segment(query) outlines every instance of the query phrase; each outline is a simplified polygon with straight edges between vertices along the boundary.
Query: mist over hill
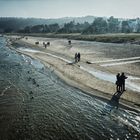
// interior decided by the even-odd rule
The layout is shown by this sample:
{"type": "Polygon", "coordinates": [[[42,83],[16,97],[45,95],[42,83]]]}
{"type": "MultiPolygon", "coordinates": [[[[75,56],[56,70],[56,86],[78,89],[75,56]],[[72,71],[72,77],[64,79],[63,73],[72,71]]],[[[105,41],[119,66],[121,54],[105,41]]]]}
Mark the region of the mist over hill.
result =
{"type": "Polygon", "coordinates": [[[0,20],[0,33],[9,33],[13,32],[26,33],[73,33],[92,34],[96,34],[115,33],[139,33],[140,31],[140,20],[139,18],[133,19],[123,19],[115,18],[112,16],[108,18],[106,17],[84,16],[86,17],[68,17],[53,19],[32,18],[26,18],[6,17],[1,17],[0,20]]]}

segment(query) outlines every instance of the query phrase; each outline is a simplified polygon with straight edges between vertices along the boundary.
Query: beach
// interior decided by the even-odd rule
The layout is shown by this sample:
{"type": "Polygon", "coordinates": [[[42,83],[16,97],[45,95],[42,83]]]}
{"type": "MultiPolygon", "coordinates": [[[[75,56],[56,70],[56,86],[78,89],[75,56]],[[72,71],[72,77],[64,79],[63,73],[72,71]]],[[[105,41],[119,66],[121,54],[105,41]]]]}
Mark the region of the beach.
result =
{"type": "MultiPolygon", "coordinates": [[[[139,115],[140,113],[138,105],[126,100],[121,99],[117,102],[115,96],[106,92],[102,92],[103,88],[98,89],[100,80],[104,83],[104,81],[108,80],[108,87],[114,78],[114,76],[108,73],[107,70],[103,72],[98,66],[94,67],[94,72],[92,67],[87,65],[93,65],[95,64],[86,64],[81,58],[81,61],[77,63],[73,63],[73,58],[68,55],[68,56],[52,51],[47,48],[42,51],[41,47],[28,44],[22,41],[22,38],[18,39],[14,36],[9,38],[0,37],[0,42],[0,86],[0,138],[1,140],[22,139],[20,140],[31,139],[38,139],[42,140],[47,139],[60,139],[64,140],[79,139],[90,139],[88,140],[97,139],[139,139],[140,135],[140,119],[139,115]],[[95,87],[92,86],[94,83],[95,87]]],[[[133,75],[133,76],[129,78],[138,83],[139,78],[133,75]]],[[[136,87],[135,90],[139,90],[136,87]]],[[[104,61],[103,59],[99,61],[104,61]]],[[[51,42],[50,48],[52,44],[51,42]]]]}
{"type": "Polygon", "coordinates": [[[50,68],[61,78],[66,82],[71,85],[89,93],[89,94],[106,99],[110,99],[116,91],[115,79],[118,72],[124,72],[129,77],[126,81],[126,91],[122,95],[120,101],[122,103],[127,104],[131,107],[139,109],[140,93],[139,86],[140,88],[140,74],[139,70],[140,66],[140,62],[139,54],[140,50],[138,45],[131,46],[130,44],[114,44],[110,43],[110,44],[94,42],[94,43],[87,41],[78,41],[72,40],[72,44],[70,46],[67,39],[48,38],[36,37],[26,37],[19,39],[15,39],[20,37],[18,36],[13,36],[9,38],[13,41],[12,43],[16,44],[20,44],[24,47],[20,48],[12,48],[21,53],[25,54],[40,61],[45,65],[50,68]],[[81,52],[81,61],[77,63],[73,63],[74,61],[74,56],[76,52],[81,52]],[[50,42],[50,46],[44,47],[42,42],[50,42]],[[35,42],[40,42],[37,46],[35,42]]]}

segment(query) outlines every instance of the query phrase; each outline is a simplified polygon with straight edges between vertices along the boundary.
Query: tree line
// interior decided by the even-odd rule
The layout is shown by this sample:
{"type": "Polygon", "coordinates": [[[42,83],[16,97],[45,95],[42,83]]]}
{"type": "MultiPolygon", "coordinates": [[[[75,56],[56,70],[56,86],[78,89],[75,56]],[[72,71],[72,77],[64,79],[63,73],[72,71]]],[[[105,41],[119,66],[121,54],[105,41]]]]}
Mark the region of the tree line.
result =
{"type": "MultiPolygon", "coordinates": [[[[7,27],[5,29],[3,26],[4,30],[3,32],[7,33],[11,32],[26,33],[72,33],[91,34],[96,34],[115,33],[140,33],[140,20],[139,18],[135,19],[130,19],[126,20],[115,18],[112,15],[110,18],[96,17],[93,21],[92,23],[86,22],[80,23],[74,22],[76,21],[71,21],[62,25],[58,24],[59,23],[47,24],[29,25],[23,28],[18,28],[18,24],[23,24],[22,22],[20,23],[15,22],[15,24],[10,24],[10,22],[4,25],[7,27]],[[8,26],[9,25],[11,26],[8,26]]],[[[0,24],[0,29],[1,27],[1,22],[0,24]]]]}

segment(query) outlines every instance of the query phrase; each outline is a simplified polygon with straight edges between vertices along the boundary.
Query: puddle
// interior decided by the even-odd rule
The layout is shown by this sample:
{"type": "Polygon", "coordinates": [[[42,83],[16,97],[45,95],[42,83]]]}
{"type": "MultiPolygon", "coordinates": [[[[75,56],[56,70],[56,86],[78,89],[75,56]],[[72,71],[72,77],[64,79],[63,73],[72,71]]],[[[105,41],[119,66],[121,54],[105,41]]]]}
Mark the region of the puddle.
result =
{"type": "Polygon", "coordinates": [[[27,52],[31,52],[35,53],[38,52],[42,52],[40,51],[31,49],[25,48],[19,48],[19,50],[27,52]]]}
{"type": "Polygon", "coordinates": [[[44,65],[37,60],[32,59],[29,57],[22,54],[21,56],[22,56],[24,61],[30,65],[34,66],[35,68],[40,69],[44,68],[44,65]]]}
{"type": "Polygon", "coordinates": [[[115,83],[116,79],[116,77],[112,74],[108,74],[104,72],[91,68],[87,68],[83,66],[80,66],[81,69],[91,74],[97,78],[101,79],[102,80],[103,80],[115,83]]]}

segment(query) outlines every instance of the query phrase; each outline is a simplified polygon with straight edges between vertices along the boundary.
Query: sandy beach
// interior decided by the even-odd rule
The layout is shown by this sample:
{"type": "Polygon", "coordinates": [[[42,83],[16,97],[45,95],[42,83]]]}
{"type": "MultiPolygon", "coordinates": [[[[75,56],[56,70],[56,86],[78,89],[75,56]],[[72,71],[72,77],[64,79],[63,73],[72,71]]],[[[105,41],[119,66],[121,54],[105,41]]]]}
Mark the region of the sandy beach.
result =
{"type": "Polygon", "coordinates": [[[82,41],[78,41],[72,40],[72,44],[70,46],[67,39],[57,39],[37,37],[27,37],[21,38],[18,36],[9,36],[8,39],[13,42],[9,42],[9,46],[16,50],[17,52],[25,54],[33,58],[37,59],[47,67],[51,69],[62,79],[67,83],[84,91],[92,95],[106,99],[110,99],[116,91],[115,79],[118,72],[124,72],[129,77],[126,81],[126,91],[121,95],[120,103],[127,105],[133,108],[137,108],[139,111],[140,91],[140,60],[139,55],[140,50],[139,46],[135,45],[131,46],[124,44],[109,44],[94,42],[82,41]],[[76,52],[81,52],[81,61],[77,63],[73,63],[74,61],[74,56],[76,52]],[[46,46],[48,47],[44,49],[43,42],[50,42],[50,46],[46,46]],[[21,45],[21,48],[15,47],[16,43],[21,45]],[[35,45],[38,40],[39,44],[35,45]],[[122,62],[119,64],[117,63],[122,62]]]}

